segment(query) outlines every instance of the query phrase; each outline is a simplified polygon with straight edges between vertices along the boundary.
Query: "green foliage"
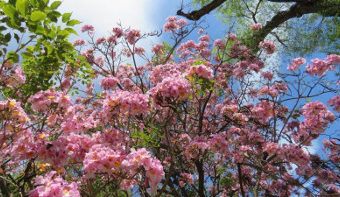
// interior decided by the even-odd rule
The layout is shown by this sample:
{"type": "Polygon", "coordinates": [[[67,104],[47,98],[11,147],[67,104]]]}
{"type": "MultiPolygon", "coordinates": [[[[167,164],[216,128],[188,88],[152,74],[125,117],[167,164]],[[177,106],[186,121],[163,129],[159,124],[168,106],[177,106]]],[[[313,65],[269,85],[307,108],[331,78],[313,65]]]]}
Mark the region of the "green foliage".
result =
{"type": "Polygon", "coordinates": [[[83,190],[92,197],[105,197],[109,196],[124,197],[132,196],[131,192],[125,191],[119,189],[119,185],[117,181],[118,180],[105,180],[101,177],[98,176],[98,177],[93,178],[89,183],[89,184],[84,186],[83,190]]]}
{"type": "MultiPolygon", "coordinates": [[[[285,52],[297,55],[303,55],[314,52],[336,53],[340,53],[340,45],[339,41],[340,31],[340,26],[339,15],[332,17],[324,17],[323,14],[327,13],[328,9],[323,9],[311,14],[305,15],[300,18],[294,18],[289,20],[273,30],[277,36],[272,37],[271,39],[275,39],[280,38],[280,42],[283,42],[286,47],[284,47],[285,52]]],[[[284,3],[272,2],[261,0],[250,1],[248,0],[230,0],[220,6],[218,9],[219,16],[221,20],[231,27],[232,25],[234,31],[236,30],[237,35],[241,35],[241,39],[247,46],[256,51],[258,48],[259,38],[261,42],[262,37],[258,35],[249,29],[250,24],[255,23],[254,18],[256,18],[256,22],[261,23],[264,25],[271,20],[274,15],[283,10],[288,10],[293,3],[284,3]]],[[[320,0],[320,5],[339,5],[339,0],[320,0]]],[[[193,0],[200,7],[211,2],[213,0],[193,0]]]]}
{"type": "Polygon", "coordinates": [[[311,15],[305,16],[300,19],[295,20],[289,23],[289,24],[294,31],[289,31],[289,36],[295,38],[287,40],[287,51],[292,53],[296,52],[301,56],[308,53],[312,52],[316,50],[321,51],[327,53],[340,53],[340,39],[339,41],[340,33],[340,17],[330,17],[324,18],[319,15],[311,15]],[[296,40],[299,40],[299,44],[296,44],[296,40]]]}
{"type": "Polygon", "coordinates": [[[151,148],[155,148],[160,147],[160,142],[161,136],[160,129],[157,127],[152,126],[147,129],[146,128],[142,130],[136,126],[132,132],[131,134],[131,138],[136,141],[136,146],[135,148],[147,147],[151,148]]]}
{"type": "MultiPolygon", "coordinates": [[[[22,88],[25,97],[33,94],[38,91],[47,89],[53,85],[53,78],[66,64],[79,71],[79,76],[86,77],[91,77],[91,68],[85,60],[78,53],[68,39],[71,34],[76,34],[76,32],[72,27],[80,23],[80,21],[71,18],[71,13],[61,13],[56,10],[60,5],[62,1],[54,1],[51,3],[47,0],[12,0],[8,1],[0,0],[0,55],[6,55],[0,61],[5,62],[20,63],[26,76],[26,83],[22,88]],[[14,40],[17,44],[17,49],[14,48],[14,40]]],[[[13,97],[5,87],[0,87],[0,90],[7,96],[13,97]]]]}

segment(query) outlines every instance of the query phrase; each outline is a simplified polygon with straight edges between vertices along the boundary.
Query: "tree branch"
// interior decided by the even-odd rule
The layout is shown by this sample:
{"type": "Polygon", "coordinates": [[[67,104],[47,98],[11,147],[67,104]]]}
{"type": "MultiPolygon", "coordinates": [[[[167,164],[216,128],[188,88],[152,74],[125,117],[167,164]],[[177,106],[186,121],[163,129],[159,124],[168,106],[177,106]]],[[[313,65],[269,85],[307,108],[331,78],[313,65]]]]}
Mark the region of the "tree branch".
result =
{"type": "Polygon", "coordinates": [[[196,21],[198,20],[205,15],[209,13],[213,10],[217,8],[225,2],[227,1],[225,0],[213,0],[213,1],[206,5],[201,8],[201,9],[193,11],[189,13],[184,13],[181,9],[177,11],[177,15],[186,17],[188,19],[196,21]]]}
{"type": "MultiPolygon", "coordinates": [[[[254,34],[254,38],[255,42],[254,47],[257,47],[260,42],[270,33],[276,28],[278,27],[285,22],[293,18],[301,17],[302,16],[306,14],[317,13],[322,15],[328,17],[336,16],[340,14],[339,9],[340,11],[340,3],[336,3],[335,1],[322,0],[324,1],[312,1],[314,2],[309,1],[302,3],[298,2],[293,5],[287,10],[279,12],[274,16],[273,16],[271,20],[267,22],[263,28],[261,30],[254,34]]],[[[272,0],[270,1],[274,1],[276,0],[272,0]]]]}
{"type": "Polygon", "coordinates": [[[201,197],[205,197],[204,190],[204,172],[203,165],[201,161],[197,160],[195,163],[198,173],[199,177],[199,188],[198,195],[201,197]]]}

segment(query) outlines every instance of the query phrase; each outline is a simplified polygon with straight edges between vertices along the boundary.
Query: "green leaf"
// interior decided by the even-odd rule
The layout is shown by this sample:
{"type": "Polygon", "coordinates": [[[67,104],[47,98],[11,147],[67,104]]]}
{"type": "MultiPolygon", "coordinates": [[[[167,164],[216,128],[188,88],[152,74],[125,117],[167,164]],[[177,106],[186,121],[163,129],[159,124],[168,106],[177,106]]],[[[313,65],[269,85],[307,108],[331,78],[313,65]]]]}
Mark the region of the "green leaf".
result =
{"type": "Polygon", "coordinates": [[[59,1],[55,1],[51,4],[50,8],[54,10],[58,8],[61,4],[63,2],[59,1]]]}
{"type": "Polygon", "coordinates": [[[44,12],[40,11],[35,11],[33,12],[32,12],[31,16],[31,20],[34,21],[41,21],[45,19],[46,18],[46,14],[44,12]]]}
{"type": "Polygon", "coordinates": [[[66,37],[70,34],[67,30],[63,30],[58,32],[58,36],[65,37],[66,37]]]}
{"type": "Polygon", "coordinates": [[[11,34],[9,33],[7,33],[4,38],[4,40],[7,44],[11,39],[11,34]]]}
{"type": "Polygon", "coordinates": [[[16,3],[16,8],[20,14],[24,15],[25,17],[27,5],[27,0],[17,0],[16,3]]]}
{"type": "Polygon", "coordinates": [[[73,13],[64,13],[62,16],[62,22],[66,23],[67,22],[69,21],[72,14],[73,13]]]}
{"type": "Polygon", "coordinates": [[[19,35],[15,33],[14,32],[14,37],[17,42],[18,44],[20,40],[20,39],[19,35]]]}
{"type": "Polygon", "coordinates": [[[19,57],[18,54],[13,51],[11,51],[7,54],[7,58],[10,60],[11,60],[15,63],[17,63],[19,61],[19,57]]]}
{"type": "Polygon", "coordinates": [[[73,29],[71,28],[65,28],[65,30],[72,34],[77,35],[79,34],[73,29]]]}
{"type": "Polygon", "coordinates": [[[81,23],[80,21],[76,20],[71,20],[67,22],[68,27],[69,26],[73,26],[81,23]]]}
{"type": "Polygon", "coordinates": [[[0,31],[3,31],[7,29],[5,26],[0,26],[0,31]]]}
{"type": "Polygon", "coordinates": [[[7,5],[4,5],[2,9],[3,9],[3,11],[8,17],[13,19],[15,16],[16,11],[15,7],[9,4],[5,4],[7,5]]]}

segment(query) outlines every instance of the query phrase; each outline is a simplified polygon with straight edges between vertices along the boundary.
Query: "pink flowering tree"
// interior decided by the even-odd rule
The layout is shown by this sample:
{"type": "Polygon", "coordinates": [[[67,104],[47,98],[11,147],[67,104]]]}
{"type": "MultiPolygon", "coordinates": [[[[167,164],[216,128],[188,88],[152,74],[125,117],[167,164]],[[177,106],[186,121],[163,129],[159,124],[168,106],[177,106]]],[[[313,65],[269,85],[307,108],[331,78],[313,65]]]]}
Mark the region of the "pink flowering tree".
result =
{"type": "MultiPolygon", "coordinates": [[[[339,194],[339,138],[332,123],[338,122],[340,105],[339,82],[333,79],[340,62],[340,55],[329,55],[323,59],[314,59],[308,62],[302,58],[293,59],[286,72],[276,73],[268,71],[264,62],[243,45],[234,34],[230,33],[225,38],[212,41],[208,35],[202,33],[198,41],[184,39],[195,27],[176,17],[170,17],[164,26],[164,31],[173,37],[173,45],[157,44],[148,53],[140,42],[155,34],[144,34],[137,30],[118,27],[113,28],[111,34],[105,37],[96,37],[94,27],[87,25],[82,28],[82,32],[88,35],[88,40],[77,40],[74,44],[91,65],[95,75],[92,81],[84,85],[77,83],[77,76],[71,68],[66,68],[55,86],[47,90],[38,92],[26,100],[4,98],[0,103],[0,191],[4,194],[18,194],[36,197],[59,196],[220,196],[275,196],[339,194]],[[321,152],[313,153],[312,149],[322,136],[324,140],[321,152]]],[[[260,45],[264,53],[270,54],[276,49],[271,41],[263,41],[260,45]]],[[[16,72],[7,74],[17,77],[16,72]]],[[[260,26],[251,27],[256,31],[260,26]]]]}

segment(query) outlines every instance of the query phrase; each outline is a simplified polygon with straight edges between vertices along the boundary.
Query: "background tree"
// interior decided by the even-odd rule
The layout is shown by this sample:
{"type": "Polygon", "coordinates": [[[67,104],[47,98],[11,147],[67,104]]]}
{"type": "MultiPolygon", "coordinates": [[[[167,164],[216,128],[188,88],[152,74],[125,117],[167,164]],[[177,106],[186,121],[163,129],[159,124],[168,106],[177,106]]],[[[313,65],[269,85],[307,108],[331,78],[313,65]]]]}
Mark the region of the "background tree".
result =
{"type": "Polygon", "coordinates": [[[78,20],[71,19],[71,13],[61,13],[56,10],[60,5],[62,1],[57,1],[49,2],[49,0],[11,0],[7,1],[1,0],[0,3],[0,61],[1,65],[0,69],[1,83],[2,85],[0,90],[3,96],[20,97],[27,97],[41,90],[45,90],[52,86],[56,81],[51,78],[57,76],[58,72],[67,65],[72,68],[78,70],[85,75],[90,73],[86,64],[68,40],[70,34],[76,34],[72,27],[80,23],[78,20]],[[7,72],[17,72],[16,78],[5,78],[7,72]],[[21,76],[22,72],[26,75],[26,81],[21,76]],[[20,95],[17,94],[20,88],[20,95]]]}
{"type": "Polygon", "coordinates": [[[311,52],[339,52],[339,39],[340,33],[339,26],[340,2],[337,0],[250,0],[233,0],[229,1],[223,0],[194,0],[193,2],[202,6],[198,9],[190,12],[185,12],[182,8],[176,13],[191,20],[197,20],[214,10],[218,11],[223,21],[230,25],[232,22],[236,26],[238,34],[242,34],[242,40],[250,47],[256,50],[260,42],[264,40],[268,35],[272,35],[276,40],[284,46],[286,52],[298,52],[301,54],[311,52]],[[246,31],[248,26],[255,23],[261,23],[264,27],[255,32],[246,31]],[[298,46],[295,42],[298,41],[298,46]]]}

